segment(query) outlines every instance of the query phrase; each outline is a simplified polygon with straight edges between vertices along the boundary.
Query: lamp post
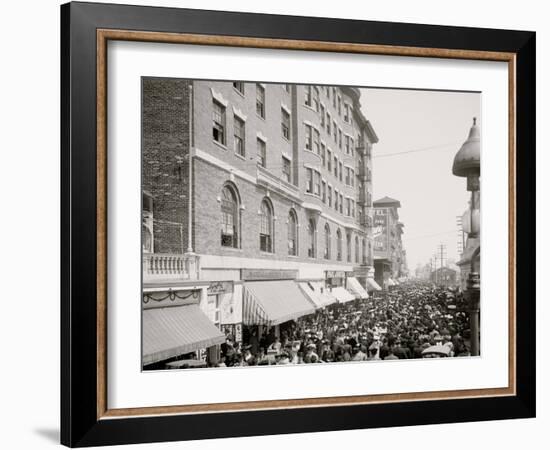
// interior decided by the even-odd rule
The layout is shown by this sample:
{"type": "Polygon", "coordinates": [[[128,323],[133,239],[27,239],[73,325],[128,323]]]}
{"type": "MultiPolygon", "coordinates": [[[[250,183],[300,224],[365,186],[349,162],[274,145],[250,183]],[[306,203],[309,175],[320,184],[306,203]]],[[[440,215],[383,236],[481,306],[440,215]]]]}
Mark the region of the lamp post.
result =
{"type": "Polygon", "coordinates": [[[470,325],[470,351],[473,356],[479,356],[479,321],[480,275],[475,266],[475,261],[480,252],[479,228],[480,206],[480,131],[475,116],[467,139],[463,144],[455,156],[452,169],[452,173],[456,176],[467,178],[467,189],[471,194],[469,217],[470,225],[462,260],[469,260],[470,268],[466,285],[465,296],[468,302],[470,325]]]}

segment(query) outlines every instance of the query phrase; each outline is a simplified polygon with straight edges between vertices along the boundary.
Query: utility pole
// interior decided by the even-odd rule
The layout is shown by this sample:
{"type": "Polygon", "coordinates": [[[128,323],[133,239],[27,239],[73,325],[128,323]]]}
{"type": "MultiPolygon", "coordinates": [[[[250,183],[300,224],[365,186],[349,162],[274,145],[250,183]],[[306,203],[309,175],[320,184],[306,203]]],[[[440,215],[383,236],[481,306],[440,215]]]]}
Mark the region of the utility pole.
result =
{"type": "Polygon", "coordinates": [[[444,244],[439,244],[438,249],[440,256],[440,271],[442,278],[440,281],[444,284],[447,285],[445,277],[443,275],[444,260],[446,259],[446,245],[444,244]]]}

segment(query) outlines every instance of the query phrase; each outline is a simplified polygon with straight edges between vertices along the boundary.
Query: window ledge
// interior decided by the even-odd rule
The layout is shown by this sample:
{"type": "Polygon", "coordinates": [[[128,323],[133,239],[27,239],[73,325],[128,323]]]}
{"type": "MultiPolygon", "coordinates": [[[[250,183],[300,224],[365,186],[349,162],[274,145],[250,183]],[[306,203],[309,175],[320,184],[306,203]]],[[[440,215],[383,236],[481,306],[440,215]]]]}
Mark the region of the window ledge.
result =
{"type": "Polygon", "coordinates": [[[234,152],[235,156],[244,161],[246,161],[246,157],[239,154],[240,153],[235,152],[235,154],[234,152]]]}
{"type": "Polygon", "coordinates": [[[224,150],[228,151],[228,147],[226,145],[219,142],[213,139],[212,138],[212,142],[216,145],[224,150]]]}
{"type": "Polygon", "coordinates": [[[224,246],[222,244],[221,249],[223,250],[227,250],[233,252],[242,253],[243,251],[243,249],[241,248],[239,248],[224,246]]]}

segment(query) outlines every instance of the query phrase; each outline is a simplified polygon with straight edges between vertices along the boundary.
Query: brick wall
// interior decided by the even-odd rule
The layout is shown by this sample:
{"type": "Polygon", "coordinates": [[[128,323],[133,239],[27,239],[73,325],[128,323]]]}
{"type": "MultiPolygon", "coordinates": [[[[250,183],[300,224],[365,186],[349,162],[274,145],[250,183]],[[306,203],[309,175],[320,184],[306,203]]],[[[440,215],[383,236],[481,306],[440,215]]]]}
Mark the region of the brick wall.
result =
{"type": "Polygon", "coordinates": [[[142,82],[142,188],[152,195],[154,204],[154,249],[156,253],[178,253],[187,248],[188,158],[189,152],[189,81],[180,79],[144,78],[142,82]]]}

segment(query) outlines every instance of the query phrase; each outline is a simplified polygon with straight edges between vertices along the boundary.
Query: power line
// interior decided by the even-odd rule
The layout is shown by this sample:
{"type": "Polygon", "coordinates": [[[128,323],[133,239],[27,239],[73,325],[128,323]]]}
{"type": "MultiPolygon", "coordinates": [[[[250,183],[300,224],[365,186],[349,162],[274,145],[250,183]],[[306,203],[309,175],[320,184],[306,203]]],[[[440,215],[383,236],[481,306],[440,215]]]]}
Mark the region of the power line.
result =
{"type": "Polygon", "coordinates": [[[405,154],[420,152],[438,149],[457,145],[458,141],[457,142],[447,143],[448,144],[443,144],[427,147],[404,151],[385,154],[373,155],[373,158],[381,158],[395,156],[405,154]]]}
{"type": "MultiPolygon", "coordinates": [[[[391,157],[406,154],[429,151],[452,146],[456,145],[460,142],[457,141],[444,144],[440,144],[432,146],[413,149],[398,152],[383,154],[372,155],[372,159],[391,157]]],[[[254,167],[259,165],[254,154],[254,156],[247,158],[250,160],[241,161],[233,167],[236,169],[245,165],[254,167]]],[[[267,170],[276,169],[282,169],[284,165],[280,164],[271,165],[271,164],[264,168],[267,170]]],[[[331,153],[332,158],[337,155],[338,155],[333,149],[331,153]]],[[[343,162],[343,155],[338,156],[339,162],[343,162]]],[[[310,153],[318,154],[314,152],[310,152],[310,153]]],[[[350,157],[352,155],[344,155],[350,157]]],[[[331,160],[331,164],[333,163],[331,160]]]]}

